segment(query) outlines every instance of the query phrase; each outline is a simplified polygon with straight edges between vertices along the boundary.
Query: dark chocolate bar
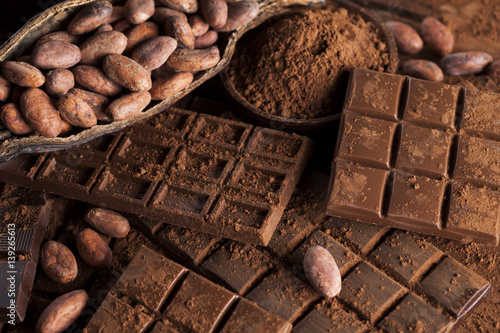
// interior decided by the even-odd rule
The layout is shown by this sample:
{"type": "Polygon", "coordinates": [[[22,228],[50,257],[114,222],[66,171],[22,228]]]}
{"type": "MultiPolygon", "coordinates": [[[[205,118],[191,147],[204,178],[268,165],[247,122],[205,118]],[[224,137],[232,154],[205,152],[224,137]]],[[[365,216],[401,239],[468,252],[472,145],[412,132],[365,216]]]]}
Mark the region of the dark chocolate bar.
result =
{"type": "Polygon", "coordinates": [[[355,69],[351,74],[331,176],[326,214],[330,215],[466,241],[474,241],[495,245],[499,245],[500,179],[500,95],[470,90],[464,88],[372,71],[355,69]]]}
{"type": "Polygon", "coordinates": [[[144,246],[138,251],[110,291],[83,331],[88,333],[113,331],[119,326],[121,332],[186,332],[275,332],[283,333],[290,332],[293,327],[290,323],[231,292],[157,253],[144,246]]]}
{"type": "MultiPolygon", "coordinates": [[[[150,239],[163,248],[168,256],[186,263],[196,271],[223,285],[266,310],[294,324],[294,332],[325,332],[408,331],[418,328],[425,332],[446,332],[455,330],[491,292],[492,287],[490,283],[415,234],[398,230],[332,217],[326,218],[318,228],[294,213],[286,211],[267,248],[254,247],[212,237],[178,227],[145,222],[139,225],[148,225],[150,239]],[[320,244],[330,252],[338,264],[343,280],[341,294],[332,300],[324,299],[309,285],[302,268],[303,258],[308,247],[320,244]]],[[[132,224],[138,224],[137,220],[131,219],[132,224]]]]}
{"type": "Polygon", "coordinates": [[[46,199],[43,194],[0,183],[0,322],[16,323],[24,320],[35,277],[41,244],[50,216],[52,202],[46,199]]]}
{"type": "Polygon", "coordinates": [[[298,181],[312,150],[312,141],[305,137],[178,109],[169,109],[163,114],[122,132],[101,137],[87,144],[70,150],[41,155],[24,155],[0,164],[0,179],[22,186],[38,189],[105,207],[136,214],[152,219],[248,243],[267,245],[298,181]]]}

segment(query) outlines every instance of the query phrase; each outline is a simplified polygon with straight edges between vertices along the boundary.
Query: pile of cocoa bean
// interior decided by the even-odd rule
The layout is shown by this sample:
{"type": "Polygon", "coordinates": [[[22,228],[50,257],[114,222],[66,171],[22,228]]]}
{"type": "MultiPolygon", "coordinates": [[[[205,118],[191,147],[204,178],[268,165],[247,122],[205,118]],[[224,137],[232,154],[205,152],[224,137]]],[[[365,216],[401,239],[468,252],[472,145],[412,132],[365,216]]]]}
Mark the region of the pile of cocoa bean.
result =
{"type": "Polygon", "coordinates": [[[219,0],[127,0],[123,6],[113,6],[109,1],[97,1],[84,6],[70,22],[65,31],[56,31],[41,37],[33,47],[31,54],[22,56],[14,61],[6,61],[1,64],[0,89],[0,102],[5,102],[0,109],[0,118],[7,129],[17,136],[40,135],[47,137],[66,136],[74,132],[74,128],[90,128],[100,121],[105,122],[128,119],[140,113],[154,100],[165,100],[188,86],[194,79],[193,74],[213,67],[220,61],[220,52],[216,44],[219,32],[229,32],[250,22],[260,12],[256,1],[219,0]]]}
{"type": "MultiPolygon", "coordinates": [[[[54,300],[42,313],[37,323],[37,332],[61,332],[68,328],[79,316],[86,306],[88,300],[88,296],[85,290],[81,289],[64,294],[54,300]]],[[[46,276],[53,281],[60,284],[66,284],[74,280],[78,274],[78,265],[74,254],[68,247],[58,241],[48,241],[42,247],[40,254],[40,264],[46,276]]],[[[112,251],[106,242],[97,232],[90,228],[85,228],[76,234],[76,245],[78,253],[85,263],[93,267],[108,267],[112,262],[112,251]]],[[[121,238],[126,237],[130,230],[129,221],[121,215],[111,210],[100,208],[91,208],[85,212],[85,221],[91,226],[99,231],[104,237],[121,238]]]]}
{"type": "Polygon", "coordinates": [[[454,48],[454,36],[447,26],[432,16],[427,16],[421,23],[420,29],[421,35],[412,27],[406,23],[395,21],[388,21],[384,23],[394,35],[397,46],[399,52],[410,54],[417,54],[423,49],[424,43],[428,46],[429,50],[437,56],[442,57],[439,65],[429,60],[419,59],[415,59],[407,60],[403,65],[403,72],[408,75],[427,80],[438,82],[443,81],[444,75],[455,76],[473,74],[486,73],[494,78],[500,79],[500,60],[493,61],[493,57],[489,53],[478,51],[472,51],[452,53],[454,48]]]}

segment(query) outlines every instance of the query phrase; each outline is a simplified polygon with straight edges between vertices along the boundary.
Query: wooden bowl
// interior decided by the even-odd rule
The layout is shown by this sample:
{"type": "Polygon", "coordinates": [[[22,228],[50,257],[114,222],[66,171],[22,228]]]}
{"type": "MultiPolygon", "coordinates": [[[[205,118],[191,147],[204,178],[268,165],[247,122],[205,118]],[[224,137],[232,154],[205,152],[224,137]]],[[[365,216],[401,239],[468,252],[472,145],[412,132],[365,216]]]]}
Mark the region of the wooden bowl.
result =
{"type": "MultiPolygon", "coordinates": [[[[227,93],[234,102],[236,108],[243,117],[264,126],[276,129],[306,133],[319,130],[325,130],[330,128],[340,119],[340,115],[342,111],[342,103],[340,103],[338,109],[333,110],[334,114],[323,117],[304,119],[290,118],[269,114],[256,107],[245,99],[242,95],[236,88],[229,74],[227,66],[220,74],[223,85],[227,93]]],[[[336,4],[347,9],[351,13],[359,14],[366,21],[373,22],[380,32],[382,37],[388,48],[389,62],[384,71],[390,73],[395,73],[398,67],[399,58],[395,41],[393,36],[387,28],[381,22],[377,15],[366,9],[352,3],[341,1],[328,0],[322,5],[316,5],[310,8],[310,10],[320,9],[331,4],[336,4]]],[[[277,8],[272,14],[266,18],[262,16],[259,21],[252,22],[254,27],[263,26],[279,17],[303,11],[306,7],[301,5],[277,8]]],[[[343,82],[347,83],[349,73],[345,71],[343,82]]]]}

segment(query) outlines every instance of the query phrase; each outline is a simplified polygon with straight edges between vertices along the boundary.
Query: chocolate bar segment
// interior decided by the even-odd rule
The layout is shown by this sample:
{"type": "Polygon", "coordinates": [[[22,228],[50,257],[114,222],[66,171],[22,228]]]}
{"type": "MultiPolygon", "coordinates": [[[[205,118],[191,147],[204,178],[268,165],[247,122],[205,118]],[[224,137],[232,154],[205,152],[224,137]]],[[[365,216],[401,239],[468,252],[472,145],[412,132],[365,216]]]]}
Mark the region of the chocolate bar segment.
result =
{"type": "Polygon", "coordinates": [[[0,318],[0,322],[7,322],[11,323],[24,321],[27,308],[34,282],[39,255],[43,239],[50,217],[52,201],[47,199],[44,194],[0,183],[0,318]]]}
{"type": "Polygon", "coordinates": [[[463,88],[391,74],[355,69],[351,73],[342,122],[331,173],[329,194],[326,212],[330,215],[466,241],[475,241],[495,245],[499,245],[500,221],[500,130],[496,111],[500,105],[500,95],[467,90],[463,88]]]}
{"type": "Polygon", "coordinates": [[[119,278],[93,316],[85,329],[88,333],[110,330],[119,327],[126,332],[142,332],[146,331],[161,332],[212,332],[216,331],[230,332],[238,328],[250,326],[263,329],[267,332],[289,332],[292,327],[290,323],[246,300],[240,298],[235,294],[197,274],[179,265],[143,245],[137,252],[123,273],[119,278]]]}
{"type": "Polygon", "coordinates": [[[281,244],[293,234],[294,244],[287,249],[277,252],[271,248],[272,254],[265,250],[231,241],[211,243],[204,242],[200,252],[192,250],[199,234],[177,228],[174,233],[169,227],[148,236],[155,242],[167,250],[175,249],[177,255],[192,264],[195,270],[215,281],[221,282],[261,308],[286,320],[294,323],[294,332],[318,332],[343,331],[364,332],[372,330],[397,328],[403,331],[410,331],[416,327],[422,327],[430,331],[442,332],[455,329],[460,323],[491,290],[491,285],[426,241],[414,234],[384,227],[336,218],[327,218],[322,225],[327,229],[319,229],[294,213],[288,212],[269,244],[281,244]],[[305,251],[314,244],[327,248],[339,266],[343,281],[343,290],[336,300],[322,300],[320,295],[312,288],[304,275],[302,265],[305,251]],[[462,281],[436,283],[434,279],[448,280],[450,272],[457,272],[462,281]],[[313,232],[292,232],[299,220],[303,230],[313,230],[313,232]],[[260,275],[253,267],[267,267],[266,271],[260,275]],[[246,283],[245,288],[238,288],[234,281],[246,283]],[[461,310],[453,312],[449,304],[455,304],[461,310]],[[221,258],[229,259],[230,264],[225,267],[221,258]],[[448,262],[453,263],[453,269],[446,266],[448,262]],[[452,289],[449,284],[457,282],[452,289]]]}
{"type": "Polygon", "coordinates": [[[39,156],[23,156],[0,164],[0,180],[57,194],[66,197],[142,216],[146,218],[248,243],[267,245],[288,202],[312,151],[312,141],[305,137],[257,127],[244,123],[172,108],[158,116],[118,133],[111,134],[70,150],[57,152],[39,156]]]}

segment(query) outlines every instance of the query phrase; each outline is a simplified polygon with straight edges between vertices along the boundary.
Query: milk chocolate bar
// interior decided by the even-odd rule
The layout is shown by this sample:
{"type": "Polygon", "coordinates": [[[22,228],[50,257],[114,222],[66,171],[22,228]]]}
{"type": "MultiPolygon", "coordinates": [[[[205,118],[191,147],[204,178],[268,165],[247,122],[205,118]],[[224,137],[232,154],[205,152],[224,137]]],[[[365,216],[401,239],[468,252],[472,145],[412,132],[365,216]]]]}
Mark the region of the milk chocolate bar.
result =
{"type": "Polygon", "coordinates": [[[122,332],[222,332],[241,332],[247,330],[251,332],[270,332],[283,333],[290,332],[293,327],[290,323],[231,292],[157,253],[144,246],[138,251],[110,291],[83,331],[88,333],[108,331],[114,331],[118,326],[122,332]]]}
{"type": "Polygon", "coordinates": [[[12,323],[19,322],[24,320],[35,277],[36,270],[41,245],[46,228],[49,221],[52,202],[46,199],[44,194],[0,183],[0,322],[7,322],[12,323]]]}
{"type": "Polygon", "coordinates": [[[326,212],[330,215],[466,241],[474,241],[495,245],[499,245],[500,173],[500,95],[470,90],[464,88],[372,71],[355,69],[351,74],[335,156],[332,166],[329,195],[326,212]]]}
{"type": "Polygon", "coordinates": [[[490,283],[415,234],[389,228],[337,218],[326,218],[321,230],[294,213],[286,212],[267,248],[241,244],[228,240],[223,240],[174,226],[160,226],[150,238],[164,249],[168,255],[188,264],[194,270],[206,276],[294,325],[293,332],[363,332],[381,329],[385,331],[411,331],[417,327],[428,332],[446,332],[455,330],[492,291],[490,283]],[[302,268],[303,258],[307,249],[314,245],[323,246],[330,252],[338,264],[343,280],[342,291],[338,297],[332,300],[324,299],[309,285],[302,268]]]}
{"type": "Polygon", "coordinates": [[[110,208],[143,216],[147,218],[249,243],[267,245],[298,181],[312,150],[312,141],[305,137],[178,109],[170,109],[161,115],[121,132],[101,137],[85,145],[69,150],[40,155],[24,155],[0,164],[0,179],[11,183],[110,208]]]}

